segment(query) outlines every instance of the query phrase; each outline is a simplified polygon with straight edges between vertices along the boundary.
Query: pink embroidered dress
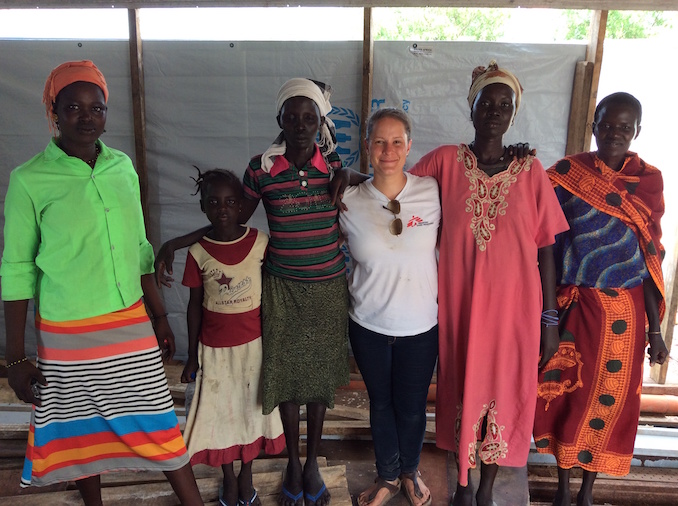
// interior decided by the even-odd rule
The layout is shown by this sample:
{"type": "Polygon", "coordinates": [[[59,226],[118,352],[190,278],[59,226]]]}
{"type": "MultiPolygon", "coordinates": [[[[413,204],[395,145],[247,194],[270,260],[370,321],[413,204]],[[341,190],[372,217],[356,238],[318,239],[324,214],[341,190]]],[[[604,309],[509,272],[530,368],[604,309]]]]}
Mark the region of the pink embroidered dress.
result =
{"type": "Polygon", "coordinates": [[[507,170],[490,177],[478,168],[475,156],[465,144],[442,146],[425,155],[411,170],[413,174],[435,176],[440,186],[442,209],[439,274],[439,361],[437,381],[436,420],[437,446],[458,453],[458,481],[463,486],[467,486],[467,470],[476,466],[476,444],[482,437],[477,453],[482,462],[510,466],[523,466],[527,462],[536,402],[542,299],[541,282],[537,258],[539,248],[552,245],[556,234],[569,228],[540,160],[530,157],[520,163],[514,160],[507,170]],[[483,439],[480,425],[487,415],[488,429],[483,439]]]}

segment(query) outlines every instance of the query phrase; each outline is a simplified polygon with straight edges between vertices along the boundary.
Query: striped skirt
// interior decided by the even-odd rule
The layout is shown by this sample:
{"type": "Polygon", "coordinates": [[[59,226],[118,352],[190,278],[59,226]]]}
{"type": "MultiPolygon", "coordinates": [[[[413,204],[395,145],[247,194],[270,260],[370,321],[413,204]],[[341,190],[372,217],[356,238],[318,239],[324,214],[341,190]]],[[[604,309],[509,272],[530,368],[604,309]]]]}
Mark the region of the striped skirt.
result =
{"type": "Polygon", "coordinates": [[[38,356],[37,365],[47,380],[48,386],[37,385],[42,406],[33,408],[25,462],[21,480],[22,486],[35,485],[40,486],[79,479],[113,470],[139,470],[172,471],[183,467],[189,460],[169,391],[157,342],[143,305],[140,301],[129,308],[101,316],[79,320],[55,322],[36,317],[36,327],[38,331],[38,356]]]}

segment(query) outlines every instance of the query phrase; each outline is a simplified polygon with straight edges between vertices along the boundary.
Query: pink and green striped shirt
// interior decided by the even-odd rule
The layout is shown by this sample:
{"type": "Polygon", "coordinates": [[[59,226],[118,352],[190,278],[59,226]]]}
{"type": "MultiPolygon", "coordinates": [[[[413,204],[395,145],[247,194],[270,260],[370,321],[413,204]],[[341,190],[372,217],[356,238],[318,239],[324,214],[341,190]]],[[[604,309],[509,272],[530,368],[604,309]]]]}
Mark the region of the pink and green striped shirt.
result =
{"type": "Polygon", "coordinates": [[[339,247],[338,209],[331,202],[328,185],[331,171],[341,167],[341,161],[336,152],[331,152],[325,160],[316,146],[314,155],[304,168],[299,169],[292,165],[282,156],[278,156],[269,174],[261,168],[261,155],[252,158],[244,176],[244,189],[247,198],[263,199],[268,221],[270,238],[265,268],[270,274],[284,278],[311,282],[332,279],[345,274],[345,258],[339,247]]]}

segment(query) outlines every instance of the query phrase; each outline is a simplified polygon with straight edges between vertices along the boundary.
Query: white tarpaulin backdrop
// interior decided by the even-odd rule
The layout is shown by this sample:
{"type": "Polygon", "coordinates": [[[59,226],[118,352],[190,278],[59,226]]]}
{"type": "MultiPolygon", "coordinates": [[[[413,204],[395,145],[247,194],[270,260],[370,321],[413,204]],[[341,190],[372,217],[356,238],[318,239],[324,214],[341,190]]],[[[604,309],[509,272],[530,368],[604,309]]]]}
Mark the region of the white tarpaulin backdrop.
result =
{"type": "MultiPolygon", "coordinates": [[[[156,249],[162,241],[208,224],[193,193],[194,164],[204,170],[216,167],[229,168],[242,175],[250,157],[264,151],[277,134],[275,99],[279,86],[290,77],[310,77],[333,85],[331,117],[337,126],[338,150],[347,165],[359,168],[358,153],[362,64],[362,43],[352,42],[144,42],[150,225],[148,235],[156,249]]],[[[506,139],[507,143],[529,141],[546,167],[564,154],[571,92],[575,63],[584,58],[585,45],[522,45],[470,42],[376,42],[374,49],[374,83],[372,107],[387,106],[403,107],[411,116],[414,126],[411,162],[442,143],[469,142],[474,137],[466,99],[472,69],[493,59],[516,73],[525,89],[521,109],[506,139]]],[[[129,154],[134,161],[134,152],[128,46],[126,41],[32,41],[0,40],[0,193],[4,201],[10,171],[44,148],[50,138],[41,97],[45,79],[51,69],[66,60],[92,59],[106,76],[110,91],[108,122],[102,141],[129,154]]],[[[186,358],[186,335],[185,312],[189,291],[180,285],[186,251],[176,254],[173,287],[163,291],[177,341],[177,359],[186,358]]],[[[267,230],[261,205],[252,220],[252,225],[267,230]]],[[[35,341],[32,329],[27,335],[27,351],[30,357],[35,355],[35,341]]],[[[0,339],[0,355],[4,354],[5,338],[0,339]]]]}

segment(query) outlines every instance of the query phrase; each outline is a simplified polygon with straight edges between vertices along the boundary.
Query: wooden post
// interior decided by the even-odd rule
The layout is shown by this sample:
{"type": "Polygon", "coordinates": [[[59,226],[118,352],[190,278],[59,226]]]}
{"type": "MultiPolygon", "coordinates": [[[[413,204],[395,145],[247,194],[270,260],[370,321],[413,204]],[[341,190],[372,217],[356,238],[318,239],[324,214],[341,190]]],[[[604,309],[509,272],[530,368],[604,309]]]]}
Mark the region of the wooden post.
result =
{"type": "MultiPolygon", "coordinates": [[[[667,258],[664,263],[665,279],[664,277],[665,288],[666,314],[661,326],[662,333],[667,349],[671,351],[673,336],[676,323],[676,313],[678,310],[678,278],[676,275],[678,268],[678,255],[674,252],[678,252],[678,244],[675,244],[673,249],[674,254],[673,258],[667,258]]],[[[666,383],[669,361],[668,357],[663,365],[654,364],[650,371],[650,377],[657,383],[662,385],[666,383]]]]}
{"type": "Polygon", "coordinates": [[[360,147],[360,173],[369,174],[369,158],[364,140],[366,130],[367,120],[371,112],[371,106],[373,82],[373,47],[374,49],[372,30],[372,8],[366,7],[364,10],[364,29],[363,52],[362,83],[361,110],[360,147]]]}
{"type": "Polygon", "coordinates": [[[147,234],[149,230],[148,199],[148,180],[146,150],[145,98],[143,65],[142,42],[139,27],[139,14],[138,9],[128,9],[130,62],[133,116],[135,145],[135,151],[136,169],[139,179],[142,207],[147,234]]]}
{"type": "Polygon", "coordinates": [[[591,81],[593,74],[593,63],[586,61],[579,61],[576,65],[571,99],[568,132],[567,137],[566,150],[565,154],[570,155],[584,151],[585,139],[587,135],[590,137],[591,133],[590,125],[588,125],[587,118],[591,93],[591,81]]]}
{"type": "Polygon", "coordinates": [[[584,62],[578,62],[575,72],[571,101],[566,154],[570,154],[589,151],[591,146],[592,124],[597,98],[603,54],[603,45],[606,29],[608,11],[594,11],[591,22],[589,43],[587,47],[586,58],[584,62]]]}
{"type": "Polygon", "coordinates": [[[589,151],[591,147],[592,125],[597,99],[603,56],[603,48],[606,30],[608,15],[608,10],[602,11],[594,11],[592,18],[590,32],[590,41],[587,49],[586,60],[593,63],[593,71],[591,79],[591,88],[589,106],[586,124],[586,135],[584,141],[584,146],[582,151],[589,151]]]}

